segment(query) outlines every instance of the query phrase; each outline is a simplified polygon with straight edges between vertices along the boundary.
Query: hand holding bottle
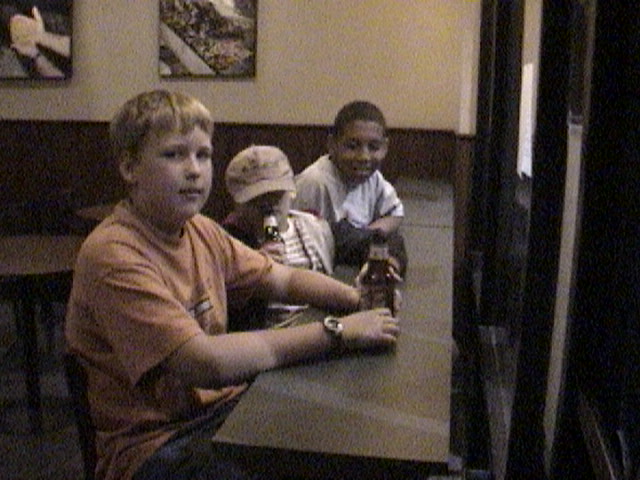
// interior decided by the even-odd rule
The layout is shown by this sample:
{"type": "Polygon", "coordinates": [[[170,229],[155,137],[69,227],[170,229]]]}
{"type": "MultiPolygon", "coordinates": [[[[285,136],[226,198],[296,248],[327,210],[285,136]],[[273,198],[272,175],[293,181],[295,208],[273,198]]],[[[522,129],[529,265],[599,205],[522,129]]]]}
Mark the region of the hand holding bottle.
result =
{"type": "Polygon", "coordinates": [[[392,262],[390,257],[386,238],[382,232],[376,231],[371,242],[368,260],[363,266],[356,280],[356,284],[361,294],[360,310],[386,307],[395,316],[400,306],[401,296],[397,286],[402,280],[392,262]]]}
{"type": "Polygon", "coordinates": [[[343,326],[342,338],[345,348],[350,349],[359,349],[381,347],[391,347],[395,345],[400,332],[400,324],[398,318],[392,316],[388,309],[384,308],[354,313],[341,318],[343,326]]]}
{"type": "Polygon", "coordinates": [[[276,261],[282,263],[285,254],[284,241],[279,230],[277,218],[273,213],[269,213],[264,217],[263,224],[263,235],[262,244],[260,250],[266,253],[276,261]]]}
{"type": "Polygon", "coordinates": [[[372,291],[369,287],[362,285],[362,279],[368,269],[368,263],[365,263],[362,267],[355,280],[355,284],[360,293],[361,299],[359,310],[366,310],[377,307],[371,307],[371,305],[375,305],[378,303],[387,308],[392,312],[392,315],[396,316],[402,307],[402,293],[398,287],[402,283],[403,279],[397,274],[395,270],[393,272],[395,283],[393,290],[393,301],[389,301],[387,306],[386,295],[384,305],[379,302],[376,302],[372,291]]]}

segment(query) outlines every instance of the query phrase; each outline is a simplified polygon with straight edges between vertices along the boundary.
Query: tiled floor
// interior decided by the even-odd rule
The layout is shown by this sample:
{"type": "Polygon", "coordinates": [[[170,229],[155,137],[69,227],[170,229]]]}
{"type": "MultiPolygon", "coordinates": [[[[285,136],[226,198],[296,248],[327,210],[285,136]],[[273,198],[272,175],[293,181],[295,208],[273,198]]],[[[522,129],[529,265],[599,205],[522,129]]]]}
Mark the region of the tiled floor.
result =
{"type": "MultiPolygon", "coordinates": [[[[62,334],[59,328],[56,333],[53,351],[41,351],[41,383],[44,419],[43,431],[37,434],[29,432],[25,398],[26,398],[19,345],[17,341],[12,312],[9,305],[0,304],[0,479],[15,480],[69,480],[82,479],[82,460],[61,363],[62,334]]],[[[428,183],[412,180],[402,180],[396,185],[406,207],[406,225],[411,229],[415,227],[431,227],[452,228],[453,216],[453,197],[450,185],[428,183]]],[[[460,419],[463,391],[459,384],[460,375],[454,362],[452,397],[452,464],[460,464],[464,451],[463,429],[460,419]]],[[[64,305],[56,305],[56,313],[62,320],[64,305]]],[[[412,244],[411,251],[420,252],[421,248],[412,244]]]]}

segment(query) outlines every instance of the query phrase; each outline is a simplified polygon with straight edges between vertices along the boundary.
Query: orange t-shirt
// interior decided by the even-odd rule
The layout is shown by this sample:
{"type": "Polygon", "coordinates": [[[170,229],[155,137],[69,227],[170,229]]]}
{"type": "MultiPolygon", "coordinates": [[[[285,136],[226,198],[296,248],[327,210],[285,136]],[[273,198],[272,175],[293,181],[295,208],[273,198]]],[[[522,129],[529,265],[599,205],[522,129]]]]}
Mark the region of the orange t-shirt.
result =
{"type": "Polygon", "coordinates": [[[202,332],[212,335],[224,333],[227,327],[227,302],[249,298],[271,267],[272,260],[232,238],[213,221],[199,214],[188,221],[179,240],[169,239],[136,217],[125,200],[86,239],[78,256],[67,313],[65,332],[69,350],[79,357],[87,372],[89,401],[93,420],[97,429],[98,479],[128,479],[145,460],[176,431],[238,394],[245,386],[232,386],[219,390],[203,391],[189,388],[162,368],[163,361],[189,339],[202,332]]]}

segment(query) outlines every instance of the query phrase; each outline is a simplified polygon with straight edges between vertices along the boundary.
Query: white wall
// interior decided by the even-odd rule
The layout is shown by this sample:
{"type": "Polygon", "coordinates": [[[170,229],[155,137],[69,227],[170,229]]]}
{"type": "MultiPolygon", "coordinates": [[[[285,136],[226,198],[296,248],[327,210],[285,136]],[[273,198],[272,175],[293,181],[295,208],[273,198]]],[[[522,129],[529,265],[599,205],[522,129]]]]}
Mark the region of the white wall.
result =
{"type": "Polygon", "coordinates": [[[253,80],[160,80],[158,73],[158,1],[122,0],[75,0],[73,45],[74,73],[70,82],[21,85],[11,82],[0,83],[0,118],[31,119],[108,120],[121,103],[138,92],[154,88],[176,89],[196,95],[213,110],[218,121],[261,123],[328,124],[342,104],[356,98],[369,99],[382,107],[391,126],[470,131],[474,128],[475,102],[473,95],[477,67],[473,48],[479,20],[478,0],[259,0],[257,74],[253,80]]]}

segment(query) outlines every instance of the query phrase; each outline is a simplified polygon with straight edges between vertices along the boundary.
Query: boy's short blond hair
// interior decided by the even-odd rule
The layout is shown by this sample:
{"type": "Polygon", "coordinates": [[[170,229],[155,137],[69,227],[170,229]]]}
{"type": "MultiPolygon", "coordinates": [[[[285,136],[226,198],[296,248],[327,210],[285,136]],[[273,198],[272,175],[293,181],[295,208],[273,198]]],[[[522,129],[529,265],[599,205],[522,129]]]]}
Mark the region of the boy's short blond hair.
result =
{"type": "Polygon", "coordinates": [[[160,132],[177,131],[184,135],[197,126],[212,136],[214,124],[210,111],[197,99],[185,94],[163,90],[155,90],[142,93],[128,100],[115,115],[110,124],[110,139],[113,153],[117,161],[125,153],[136,155],[150,131],[160,132]]]}

